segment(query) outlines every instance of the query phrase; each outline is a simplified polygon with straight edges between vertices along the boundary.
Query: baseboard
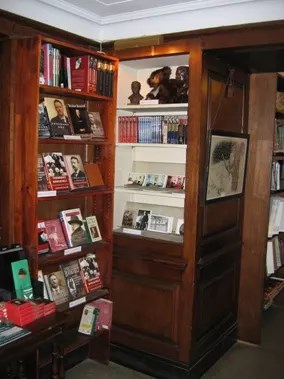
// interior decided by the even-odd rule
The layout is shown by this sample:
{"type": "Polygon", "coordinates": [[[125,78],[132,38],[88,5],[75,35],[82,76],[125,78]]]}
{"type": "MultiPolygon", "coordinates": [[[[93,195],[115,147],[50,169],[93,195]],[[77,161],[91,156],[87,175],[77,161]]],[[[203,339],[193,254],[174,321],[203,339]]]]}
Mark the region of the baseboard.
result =
{"type": "Polygon", "coordinates": [[[202,356],[191,365],[187,365],[180,362],[173,361],[157,356],[116,344],[111,343],[111,361],[151,376],[158,379],[199,379],[204,373],[210,367],[236,342],[236,330],[234,328],[217,340],[215,344],[202,356]]]}

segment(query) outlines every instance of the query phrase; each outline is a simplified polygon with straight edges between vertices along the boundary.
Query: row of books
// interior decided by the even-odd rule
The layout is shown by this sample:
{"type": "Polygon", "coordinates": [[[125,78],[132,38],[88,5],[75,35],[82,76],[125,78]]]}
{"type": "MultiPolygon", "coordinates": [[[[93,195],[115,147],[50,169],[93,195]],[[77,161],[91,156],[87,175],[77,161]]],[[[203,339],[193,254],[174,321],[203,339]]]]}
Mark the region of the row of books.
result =
{"type": "Polygon", "coordinates": [[[83,257],[69,262],[63,263],[60,265],[57,271],[47,273],[43,272],[45,292],[50,300],[55,302],[56,305],[70,302],[85,296],[86,294],[102,288],[102,281],[101,281],[99,269],[95,254],[90,253],[83,257]]]}
{"type": "MultiPolygon", "coordinates": [[[[126,232],[130,229],[134,229],[142,231],[149,231],[165,233],[173,233],[174,217],[156,214],[152,213],[152,211],[148,209],[139,209],[137,212],[129,209],[125,209],[123,214],[122,225],[126,232]]],[[[184,235],[184,220],[178,217],[176,224],[175,233],[179,235],[184,235]]]]}
{"type": "Polygon", "coordinates": [[[80,333],[88,335],[92,335],[97,332],[103,330],[110,330],[112,322],[112,317],[113,305],[112,301],[102,298],[93,301],[85,305],[83,309],[78,331],[80,333]]]}
{"type": "Polygon", "coordinates": [[[185,190],[185,177],[177,175],[155,174],[140,173],[134,172],[129,172],[127,182],[124,186],[129,187],[140,188],[144,187],[150,189],[161,189],[165,188],[175,190],[185,190]]]}
{"type": "Polygon", "coordinates": [[[118,116],[118,143],[142,143],[177,144],[187,144],[187,116],[118,116]]]}
{"type": "Polygon", "coordinates": [[[100,113],[98,112],[89,111],[85,103],[81,104],[67,104],[66,106],[64,99],[51,97],[44,97],[39,104],[38,109],[38,134],[39,138],[69,138],[82,137],[87,138],[104,139],[105,137],[104,129],[102,123],[100,113]]]}
{"type": "Polygon", "coordinates": [[[40,75],[40,84],[44,84],[52,86],[57,86],[74,90],[87,92],[105,96],[111,97],[113,93],[113,85],[114,63],[111,61],[97,56],[85,54],[87,55],[68,56],[64,54],[50,43],[44,43],[41,48],[40,75]]]}
{"type": "Polygon", "coordinates": [[[39,220],[37,225],[38,233],[38,253],[41,254],[46,253],[51,251],[52,253],[60,251],[90,243],[96,242],[102,240],[100,229],[95,215],[89,216],[83,219],[80,208],[73,208],[75,209],[64,210],[59,213],[59,218],[50,220],[39,220]]]}
{"type": "Polygon", "coordinates": [[[47,153],[38,154],[38,161],[37,165],[38,173],[38,191],[66,191],[98,186],[103,186],[104,183],[98,164],[94,163],[83,163],[80,155],[76,154],[70,155],[64,155],[60,152],[45,152],[47,153]]]}

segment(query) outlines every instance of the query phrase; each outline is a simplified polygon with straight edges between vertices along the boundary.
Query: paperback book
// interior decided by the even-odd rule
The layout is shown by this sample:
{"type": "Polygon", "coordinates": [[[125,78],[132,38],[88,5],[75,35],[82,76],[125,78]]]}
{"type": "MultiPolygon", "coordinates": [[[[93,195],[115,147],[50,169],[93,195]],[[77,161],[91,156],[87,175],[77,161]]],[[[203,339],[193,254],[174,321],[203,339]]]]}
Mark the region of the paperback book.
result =
{"type": "Polygon", "coordinates": [[[92,137],[96,138],[103,139],[105,138],[105,134],[102,122],[101,117],[99,112],[93,112],[89,111],[88,113],[89,123],[92,135],[92,137]]]}
{"type": "Polygon", "coordinates": [[[50,299],[50,300],[54,301],[57,305],[68,302],[70,299],[66,281],[63,273],[62,270],[59,270],[54,272],[47,274],[44,275],[44,279],[46,286],[47,292],[50,299]]]}
{"type": "Polygon", "coordinates": [[[32,288],[30,275],[28,263],[27,259],[21,259],[23,260],[16,261],[11,263],[13,278],[16,294],[16,296],[20,299],[32,299],[33,297],[33,290],[32,288]]]}
{"type": "Polygon", "coordinates": [[[80,266],[78,260],[73,260],[73,261],[65,263],[61,265],[61,270],[63,271],[64,275],[66,281],[70,299],[73,300],[77,298],[85,295],[86,293],[83,280],[81,274],[80,266]]]}
{"type": "Polygon", "coordinates": [[[66,168],[67,173],[69,178],[71,190],[89,187],[89,186],[86,174],[80,155],[64,155],[64,160],[66,168]]]}
{"type": "Polygon", "coordinates": [[[45,97],[44,102],[50,125],[50,129],[51,137],[62,138],[66,135],[72,135],[71,125],[70,127],[70,121],[68,117],[64,100],[60,98],[45,97]]]}
{"type": "Polygon", "coordinates": [[[46,176],[51,190],[56,190],[61,191],[70,189],[70,185],[68,175],[66,169],[64,160],[62,152],[53,152],[51,153],[42,153],[43,158],[46,176]]]}
{"type": "Polygon", "coordinates": [[[63,230],[68,247],[73,247],[83,245],[91,242],[88,237],[86,229],[83,220],[80,208],[76,208],[74,209],[64,210],[60,212],[59,211],[59,215],[63,230]]]}
{"type": "Polygon", "coordinates": [[[83,280],[85,287],[85,288],[88,293],[96,290],[102,288],[102,282],[100,276],[99,267],[96,259],[96,255],[92,253],[86,255],[86,256],[79,259],[79,262],[83,280]]]}
{"type": "Polygon", "coordinates": [[[89,237],[92,242],[96,242],[102,240],[102,239],[99,226],[97,220],[96,216],[89,216],[85,218],[86,224],[86,228],[89,235],[89,237]]]}
{"type": "Polygon", "coordinates": [[[80,333],[88,335],[93,335],[95,330],[95,328],[99,314],[99,309],[95,307],[96,306],[90,304],[86,304],[83,309],[78,331],[80,333]]]}

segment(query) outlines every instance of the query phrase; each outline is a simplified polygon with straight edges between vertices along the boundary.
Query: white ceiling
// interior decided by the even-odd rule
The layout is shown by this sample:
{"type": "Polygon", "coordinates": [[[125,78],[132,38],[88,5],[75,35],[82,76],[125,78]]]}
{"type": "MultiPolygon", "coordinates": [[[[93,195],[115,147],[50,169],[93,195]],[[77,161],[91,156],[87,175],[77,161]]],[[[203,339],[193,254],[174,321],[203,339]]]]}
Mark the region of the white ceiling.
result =
{"type": "Polygon", "coordinates": [[[236,25],[278,20],[284,20],[284,0],[153,0],[0,0],[0,9],[8,11],[97,41],[101,42],[187,31],[236,25]]]}

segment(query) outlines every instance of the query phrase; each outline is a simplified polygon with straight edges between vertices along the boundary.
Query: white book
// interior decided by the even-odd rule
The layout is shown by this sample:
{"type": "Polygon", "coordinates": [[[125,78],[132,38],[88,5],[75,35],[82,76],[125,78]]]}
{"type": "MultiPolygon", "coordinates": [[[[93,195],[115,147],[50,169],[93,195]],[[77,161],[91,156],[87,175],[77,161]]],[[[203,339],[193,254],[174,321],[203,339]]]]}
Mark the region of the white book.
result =
{"type": "Polygon", "coordinates": [[[170,233],[172,232],[173,222],[173,217],[171,217],[160,215],[154,214],[150,214],[148,228],[147,230],[150,231],[158,232],[163,233],[170,233]]]}
{"type": "Polygon", "coordinates": [[[268,241],[267,244],[266,261],[266,265],[267,275],[271,275],[272,274],[275,272],[274,266],[273,249],[273,245],[272,241],[268,241]]]}

